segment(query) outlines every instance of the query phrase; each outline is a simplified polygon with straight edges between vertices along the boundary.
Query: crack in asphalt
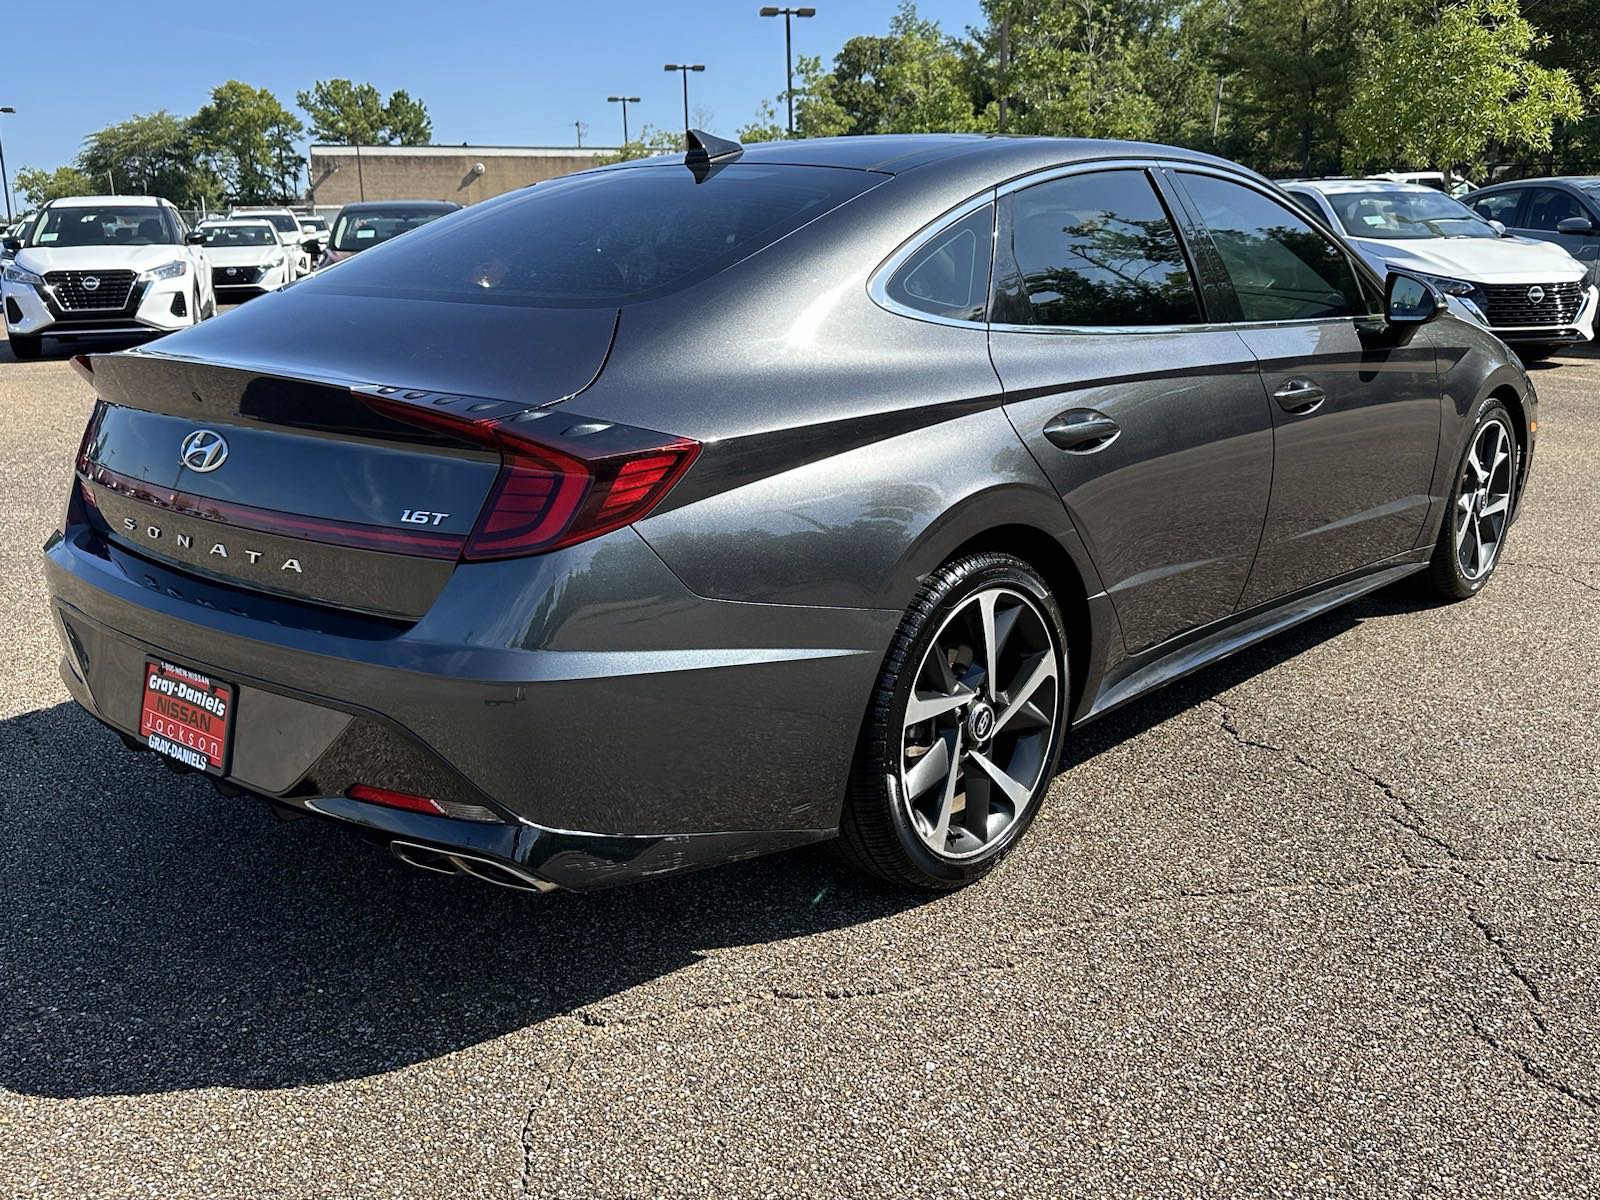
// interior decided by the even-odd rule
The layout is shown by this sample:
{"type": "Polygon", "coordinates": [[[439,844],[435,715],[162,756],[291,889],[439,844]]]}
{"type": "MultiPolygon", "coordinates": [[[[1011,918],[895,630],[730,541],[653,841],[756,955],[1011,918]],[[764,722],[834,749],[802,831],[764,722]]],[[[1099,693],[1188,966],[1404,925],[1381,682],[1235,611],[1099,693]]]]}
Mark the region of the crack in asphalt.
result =
{"type": "Polygon", "coordinates": [[[1479,932],[1485,941],[1495,952],[1508,972],[1521,986],[1527,997],[1529,1015],[1541,1033],[1548,1033],[1548,1026],[1543,1015],[1545,1004],[1541,990],[1535,978],[1527,971],[1518,965],[1509,947],[1493,926],[1470,907],[1466,914],[1470,922],[1479,932]]]}
{"type": "MultiPolygon", "coordinates": [[[[522,1193],[533,1194],[536,1176],[537,1124],[541,1110],[554,1104],[561,1082],[572,1074],[590,1039],[618,1031],[660,1024],[688,1016],[756,1009],[769,1006],[845,1004],[923,993],[975,978],[1013,975],[1031,961],[1055,952],[1057,936],[1081,933],[1116,918],[1177,904],[1239,900],[1257,896],[1308,893],[1349,894],[1382,886],[1391,880],[1425,874],[1451,874],[1480,890],[1486,884],[1468,868],[1474,864],[1517,861],[1600,868],[1600,860],[1578,859],[1534,850],[1524,859],[1471,856],[1435,830],[1393,783],[1358,763],[1339,759],[1343,772],[1377,790],[1393,806],[1381,813],[1400,865],[1356,880],[1315,879],[1211,888],[1181,888],[1112,905],[1094,905],[1085,919],[1038,926],[1013,934],[1013,951],[998,962],[963,968],[919,981],[858,987],[834,986],[806,990],[775,986],[731,998],[687,1003],[663,1010],[610,1018],[583,1006],[564,1013],[584,1037],[568,1054],[564,1068],[547,1075],[543,1092],[528,1111],[521,1134],[523,1152],[522,1193]],[[1407,837],[1442,855],[1443,863],[1416,856],[1406,844],[1407,837]]],[[[1548,1035],[1547,1003],[1537,978],[1519,963],[1501,932],[1469,903],[1463,903],[1464,916],[1525,999],[1526,1013],[1540,1034],[1548,1035]]],[[[1468,1014],[1469,1026],[1476,1037],[1519,1068],[1537,1087],[1577,1104],[1584,1112],[1600,1114],[1600,1099],[1562,1081],[1534,1058],[1493,1034],[1476,1014],[1468,1014]]],[[[1222,731],[1242,748],[1281,756],[1325,779],[1338,779],[1340,772],[1294,749],[1248,736],[1239,728],[1232,705],[1217,697],[1208,701],[1220,710],[1222,731]]]]}
{"type": "MultiPolygon", "coordinates": [[[[1513,561],[1507,561],[1505,565],[1543,571],[1553,574],[1566,581],[1591,591],[1600,592],[1600,585],[1571,574],[1564,566],[1553,564],[1513,561]]],[[[1578,562],[1570,565],[1581,566],[1600,566],[1596,563],[1578,562]]]]}
{"type": "Polygon", "coordinates": [[[1591,1114],[1600,1113],[1600,1099],[1562,1082],[1529,1055],[1502,1041],[1486,1028],[1475,1014],[1468,1014],[1469,1026],[1478,1038],[1497,1052],[1517,1064],[1524,1074],[1542,1088],[1574,1102],[1584,1111],[1591,1114]]]}
{"type": "MultiPolygon", "coordinates": [[[[1418,870],[1447,870],[1479,890],[1485,889],[1485,881],[1467,868],[1472,863],[1531,861],[1557,865],[1600,866],[1600,861],[1572,858],[1533,850],[1525,859],[1485,858],[1464,853],[1448,839],[1427,828],[1427,822],[1411,802],[1399,793],[1394,784],[1359,764],[1345,760],[1342,764],[1354,775],[1378,789],[1396,807],[1382,815],[1391,823],[1391,843],[1406,867],[1418,870]],[[1402,844],[1401,831],[1442,853],[1446,861],[1441,867],[1419,860],[1402,844]]],[[[1527,1015],[1541,1035],[1549,1035],[1544,994],[1534,974],[1519,964],[1503,935],[1468,902],[1463,905],[1463,914],[1524,996],[1527,1015]]],[[[1473,1032],[1496,1052],[1516,1063],[1525,1075],[1542,1088],[1573,1101],[1588,1113],[1600,1113],[1600,1099],[1563,1082],[1534,1058],[1492,1034],[1475,1013],[1467,1016],[1473,1032]]],[[[1239,745],[1287,756],[1327,778],[1333,773],[1296,751],[1244,736],[1237,726],[1231,706],[1218,698],[1211,701],[1222,711],[1222,729],[1239,745]]]]}

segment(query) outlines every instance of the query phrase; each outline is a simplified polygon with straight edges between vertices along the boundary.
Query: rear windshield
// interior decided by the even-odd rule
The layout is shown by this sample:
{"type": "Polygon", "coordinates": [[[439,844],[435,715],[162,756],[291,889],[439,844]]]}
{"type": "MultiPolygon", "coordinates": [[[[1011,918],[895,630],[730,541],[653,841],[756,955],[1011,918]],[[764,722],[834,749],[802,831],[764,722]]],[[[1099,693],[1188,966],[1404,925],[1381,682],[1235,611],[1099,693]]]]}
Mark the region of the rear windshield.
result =
{"type": "Polygon", "coordinates": [[[448,214],[452,210],[435,208],[411,208],[397,207],[392,209],[370,210],[342,214],[338,217],[332,238],[332,248],[342,251],[359,251],[389,240],[401,234],[420,227],[448,214]]]}
{"type": "Polygon", "coordinates": [[[684,166],[655,165],[598,172],[536,185],[524,192],[455,214],[451,220],[354,259],[300,286],[334,292],[534,306],[610,306],[667,295],[723,270],[882,181],[886,176],[841,168],[743,165],[734,163],[700,181],[684,166]]]}
{"type": "Polygon", "coordinates": [[[160,206],[64,206],[47,209],[37,219],[27,244],[37,247],[98,246],[172,244],[178,241],[176,228],[160,206]]]}

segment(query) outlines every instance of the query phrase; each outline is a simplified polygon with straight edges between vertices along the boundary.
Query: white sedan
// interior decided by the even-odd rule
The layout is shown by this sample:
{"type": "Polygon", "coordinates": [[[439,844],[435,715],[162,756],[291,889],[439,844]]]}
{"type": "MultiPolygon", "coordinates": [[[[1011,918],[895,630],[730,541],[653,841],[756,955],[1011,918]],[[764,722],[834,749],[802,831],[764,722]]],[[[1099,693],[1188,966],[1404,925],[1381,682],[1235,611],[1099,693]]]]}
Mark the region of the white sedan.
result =
{"type": "Polygon", "coordinates": [[[164,198],[132,196],[99,196],[54,200],[39,212],[24,240],[12,243],[13,255],[0,274],[0,285],[10,349],[18,360],[39,357],[45,337],[64,338],[168,332],[189,326],[214,313],[216,303],[201,235],[187,231],[176,209],[164,198]]]}
{"type": "Polygon", "coordinates": [[[1547,243],[1511,236],[1452,197],[1425,186],[1370,179],[1354,180],[1292,181],[1282,185],[1292,198],[1324,223],[1345,234],[1351,245],[1381,274],[1393,269],[1426,277],[1447,296],[1527,358],[1539,358],[1564,345],[1592,339],[1600,293],[1586,282],[1586,268],[1563,249],[1547,243]]]}
{"type": "Polygon", "coordinates": [[[250,218],[204,221],[198,228],[205,236],[205,249],[211,268],[212,283],[220,300],[231,303],[280,288],[292,280],[293,272],[288,250],[284,247],[273,224],[265,219],[250,218]]]}

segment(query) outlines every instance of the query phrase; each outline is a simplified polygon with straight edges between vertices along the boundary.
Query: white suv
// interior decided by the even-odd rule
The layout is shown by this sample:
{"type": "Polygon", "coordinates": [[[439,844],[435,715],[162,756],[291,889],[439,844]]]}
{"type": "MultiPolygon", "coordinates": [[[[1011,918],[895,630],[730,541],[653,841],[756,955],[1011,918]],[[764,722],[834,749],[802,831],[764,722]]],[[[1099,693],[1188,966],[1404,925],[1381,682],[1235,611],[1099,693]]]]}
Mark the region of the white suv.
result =
{"type": "Polygon", "coordinates": [[[174,205],[163,199],[145,196],[98,196],[54,200],[38,212],[23,240],[14,240],[7,246],[15,252],[0,276],[0,293],[11,351],[17,359],[38,358],[44,338],[174,331],[213,315],[216,303],[201,235],[189,233],[174,205]]]}
{"type": "Polygon", "coordinates": [[[241,217],[203,221],[197,228],[204,235],[206,252],[210,264],[213,287],[221,300],[232,303],[282,287],[293,280],[291,260],[273,224],[263,219],[241,217]]]}

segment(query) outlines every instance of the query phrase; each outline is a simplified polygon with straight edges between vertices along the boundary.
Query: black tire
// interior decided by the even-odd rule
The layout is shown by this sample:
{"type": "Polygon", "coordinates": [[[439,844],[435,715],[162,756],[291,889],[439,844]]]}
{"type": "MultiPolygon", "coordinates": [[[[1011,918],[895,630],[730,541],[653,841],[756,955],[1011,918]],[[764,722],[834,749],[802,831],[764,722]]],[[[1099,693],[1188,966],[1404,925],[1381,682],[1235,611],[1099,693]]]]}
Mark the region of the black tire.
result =
{"type": "Polygon", "coordinates": [[[43,353],[43,337],[35,335],[33,336],[16,334],[10,334],[7,339],[13,356],[19,360],[31,360],[38,359],[43,353]]]}
{"type": "Polygon", "coordinates": [[[1503,401],[1491,397],[1480,406],[1472,432],[1458,460],[1439,536],[1426,576],[1428,589],[1435,598],[1447,602],[1465,600],[1477,594],[1487,584],[1498,564],[1505,536],[1516,513],[1521,462],[1515,424],[1503,401]],[[1455,542],[1456,529],[1463,496],[1472,494],[1468,485],[1469,461],[1489,425],[1497,423],[1502,427],[1509,456],[1503,468],[1508,477],[1508,506],[1487,569],[1474,576],[1465,568],[1455,542]]]}
{"type": "MultiPolygon", "coordinates": [[[[896,884],[930,890],[950,890],[969,884],[991,871],[1027,831],[1055,772],[1067,723],[1070,694],[1065,627],[1058,604],[1037,571],[1021,560],[1003,553],[979,552],[954,559],[931,574],[917,593],[889,648],[868,708],[842,818],[838,852],[850,864],[896,884]],[[980,594],[991,591],[1018,610],[1004,634],[993,639],[1000,647],[995,675],[1003,680],[1013,663],[1017,674],[1040,669],[1047,652],[1055,668],[1049,729],[1024,734],[999,730],[999,703],[991,704],[990,741],[975,742],[967,751],[982,748],[996,764],[1006,754],[1028,760],[1024,775],[1040,772],[1023,804],[989,792],[998,785],[985,782],[982,791],[999,805],[966,808],[963,821],[976,811],[991,843],[964,831],[980,848],[958,856],[939,855],[919,831],[902,791],[908,740],[907,709],[920,671],[936,669],[929,649],[976,605],[981,609],[980,594]],[[990,836],[991,813],[1010,822],[990,836]]],[[[976,711],[970,708],[937,719],[951,722],[967,737],[976,711]]],[[[968,785],[962,791],[964,806],[975,793],[968,785]]],[[[952,735],[952,743],[959,753],[964,742],[952,735]]],[[[960,774],[972,763],[962,758],[960,774]]],[[[920,728],[936,729],[932,719],[920,728]]],[[[969,673],[977,667],[975,650],[969,673]]]]}

